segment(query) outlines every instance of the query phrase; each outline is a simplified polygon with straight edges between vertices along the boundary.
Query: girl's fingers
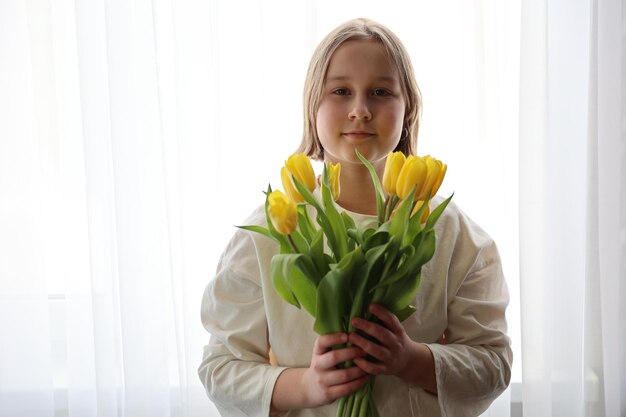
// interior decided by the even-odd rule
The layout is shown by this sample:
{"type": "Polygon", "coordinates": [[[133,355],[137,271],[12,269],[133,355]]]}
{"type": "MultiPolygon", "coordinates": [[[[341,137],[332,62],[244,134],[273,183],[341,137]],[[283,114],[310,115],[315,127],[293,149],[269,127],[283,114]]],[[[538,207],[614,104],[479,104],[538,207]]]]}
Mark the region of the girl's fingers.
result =
{"type": "Polygon", "coordinates": [[[389,357],[389,353],[388,349],[384,346],[380,344],[374,342],[364,337],[357,333],[350,334],[350,340],[353,344],[361,349],[365,353],[371,356],[380,361],[386,361],[389,357]]]}
{"type": "Polygon", "coordinates": [[[355,346],[345,347],[337,349],[333,349],[333,347],[347,343],[349,339],[348,333],[335,333],[318,337],[314,345],[314,355],[317,358],[312,362],[311,366],[321,371],[333,369],[338,365],[344,362],[363,356],[364,352],[360,348],[355,346]]]}
{"type": "Polygon", "coordinates": [[[398,319],[395,315],[385,308],[381,306],[373,303],[370,307],[370,311],[385,324],[388,329],[394,333],[398,334],[398,333],[403,331],[402,325],[398,319]]]}
{"type": "Polygon", "coordinates": [[[326,373],[323,381],[326,385],[330,386],[346,384],[367,375],[365,371],[357,366],[351,366],[353,367],[342,369],[337,369],[326,373]]]}
{"type": "Polygon", "coordinates": [[[357,346],[353,346],[351,347],[343,348],[329,351],[319,357],[319,359],[316,364],[317,369],[322,370],[333,369],[338,365],[348,361],[354,360],[355,358],[362,357],[364,354],[363,350],[357,346]]]}
{"type": "Polygon", "coordinates": [[[363,358],[358,358],[354,360],[356,366],[365,372],[369,374],[377,375],[384,374],[388,371],[386,367],[383,363],[377,363],[369,361],[363,358]]]}
{"type": "MultiPolygon", "coordinates": [[[[358,329],[371,336],[378,340],[380,343],[385,344],[384,342],[389,339],[395,337],[393,332],[382,325],[366,320],[359,318],[354,318],[352,321],[353,326],[358,329]]],[[[352,337],[352,335],[349,336],[352,337]]]]}
{"type": "Polygon", "coordinates": [[[320,336],[316,339],[313,350],[313,353],[317,355],[321,355],[328,351],[334,346],[343,344],[348,341],[348,335],[345,333],[334,333],[320,336]]]}
{"type": "MultiPolygon", "coordinates": [[[[358,378],[342,384],[331,385],[328,389],[328,396],[334,400],[339,398],[350,394],[356,391],[366,383],[369,377],[368,373],[358,378]]],[[[354,368],[358,369],[362,372],[359,368],[355,366],[354,368]]]]}

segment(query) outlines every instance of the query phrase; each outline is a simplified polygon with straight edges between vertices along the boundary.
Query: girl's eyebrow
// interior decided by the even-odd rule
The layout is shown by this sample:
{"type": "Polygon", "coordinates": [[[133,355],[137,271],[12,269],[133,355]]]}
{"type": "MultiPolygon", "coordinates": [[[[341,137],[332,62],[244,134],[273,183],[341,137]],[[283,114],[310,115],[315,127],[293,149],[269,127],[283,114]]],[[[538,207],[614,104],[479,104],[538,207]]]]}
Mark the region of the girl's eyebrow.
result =
{"type": "MultiPolygon", "coordinates": [[[[347,76],[333,76],[325,78],[328,81],[344,81],[349,80],[353,77],[347,76]]],[[[380,81],[395,82],[396,78],[392,76],[388,76],[385,75],[383,76],[374,77],[376,81],[380,81]]]]}

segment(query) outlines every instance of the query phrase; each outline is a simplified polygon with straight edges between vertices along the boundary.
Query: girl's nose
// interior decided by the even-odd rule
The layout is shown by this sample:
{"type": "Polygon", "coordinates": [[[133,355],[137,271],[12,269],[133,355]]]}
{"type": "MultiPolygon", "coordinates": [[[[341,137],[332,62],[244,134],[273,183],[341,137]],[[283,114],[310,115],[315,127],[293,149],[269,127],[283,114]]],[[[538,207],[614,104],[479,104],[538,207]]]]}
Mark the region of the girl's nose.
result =
{"type": "Polygon", "coordinates": [[[349,114],[349,118],[352,120],[371,120],[371,113],[367,104],[367,100],[359,98],[355,98],[353,104],[352,109],[349,114]]]}

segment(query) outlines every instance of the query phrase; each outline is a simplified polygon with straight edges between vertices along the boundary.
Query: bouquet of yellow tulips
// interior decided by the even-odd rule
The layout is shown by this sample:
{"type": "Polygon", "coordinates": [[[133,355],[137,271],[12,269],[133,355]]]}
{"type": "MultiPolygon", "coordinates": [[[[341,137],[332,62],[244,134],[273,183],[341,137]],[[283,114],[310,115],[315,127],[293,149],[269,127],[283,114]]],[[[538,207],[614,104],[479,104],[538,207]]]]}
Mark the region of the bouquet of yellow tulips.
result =
{"type": "MultiPolygon", "coordinates": [[[[276,291],[287,302],[299,308],[303,308],[315,318],[314,329],[318,334],[355,331],[351,324],[353,317],[373,318],[367,307],[373,303],[386,307],[402,321],[409,317],[416,309],[411,304],[419,288],[422,266],[431,259],[435,251],[435,224],[452,198],[448,198],[431,212],[429,208],[430,199],[435,195],[445,176],[447,166],[433,157],[406,156],[400,152],[389,153],[386,163],[382,183],[372,165],[357,150],[357,155],[370,173],[376,191],[377,213],[377,227],[356,224],[349,214],[339,210],[335,203],[339,195],[340,164],[325,163],[321,183],[321,200],[312,193],[317,187],[317,180],[310,161],[305,154],[294,154],[288,158],[281,172],[281,178],[285,192],[267,190],[265,206],[268,226],[241,226],[241,228],[260,233],[274,239],[280,246],[280,253],[273,257],[271,263],[271,278],[276,291]],[[312,206],[315,213],[314,222],[307,207],[312,206]]],[[[358,391],[339,400],[337,417],[351,416],[368,417],[378,416],[373,397],[374,376],[370,376],[368,383],[358,391]]]]}

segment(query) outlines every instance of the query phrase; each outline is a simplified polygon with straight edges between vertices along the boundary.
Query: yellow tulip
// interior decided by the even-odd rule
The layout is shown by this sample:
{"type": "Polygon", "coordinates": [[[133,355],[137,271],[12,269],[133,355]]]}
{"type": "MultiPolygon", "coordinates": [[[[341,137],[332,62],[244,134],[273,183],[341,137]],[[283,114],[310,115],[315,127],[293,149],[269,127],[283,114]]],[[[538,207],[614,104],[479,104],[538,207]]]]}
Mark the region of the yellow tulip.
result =
{"type": "Polygon", "coordinates": [[[291,233],[296,229],[298,218],[296,203],[283,193],[277,190],[270,193],[268,197],[268,208],[269,216],[273,225],[278,232],[286,235],[291,233]]]}
{"type": "Polygon", "coordinates": [[[285,167],[281,167],[281,180],[286,194],[292,200],[296,203],[300,203],[304,202],[304,198],[302,196],[298,191],[295,186],[291,172],[285,167]]]}
{"type": "Polygon", "coordinates": [[[428,155],[428,156],[422,158],[426,164],[427,169],[427,173],[426,178],[421,188],[417,190],[416,195],[416,200],[424,200],[428,197],[433,197],[432,191],[435,183],[439,177],[439,173],[441,172],[442,162],[428,155]]]}
{"type": "Polygon", "coordinates": [[[433,184],[431,192],[431,196],[435,196],[441,185],[446,174],[447,170],[447,164],[442,163],[441,169],[440,169],[438,177],[434,184],[433,184]]]}
{"type": "Polygon", "coordinates": [[[315,190],[317,183],[315,175],[309,158],[303,153],[291,155],[285,162],[285,166],[281,170],[281,180],[286,193],[293,200],[297,203],[302,203],[304,200],[296,188],[292,176],[296,178],[301,183],[311,192],[315,190]]]}
{"type": "Polygon", "coordinates": [[[333,199],[336,201],[339,197],[340,193],[340,175],[341,167],[340,163],[333,164],[331,163],[326,163],[326,168],[327,166],[330,187],[333,199]]]}
{"type": "Polygon", "coordinates": [[[383,188],[388,195],[396,195],[396,186],[399,174],[405,162],[406,158],[404,154],[398,151],[399,152],[390,152],[387,158],[384,171],[382,184],[383,188]]]}
{"type": "Polygon", "coordinates": [[[296,179],[302,183],[311,192],[315,190],[317,184],[316,177],[309,158],[303,153],[291,155],[285,162],[286,167],[296,179]]]}
{"type": "Polygon", "coordinates": [[[422,158],[416,156],[410,155],[406,160],[399,173],[396,185],[396,194],[402,199],[406,198],[415,186],[418,193],[421,189],[427,174],[427,166],[425,162],[422,158]]]}
{"type": "MultiPolygon", "coordinates": [[[[421,201],[417,201],[415,205],[411,214],[412,218],[421,208],[424,204],[424,200],[419,200],[421,201]]],[[[424,211],[420,220],[421,223],[425,223],[428,218],[430,214],[430,207],[428,204],[424,211]]]]}

